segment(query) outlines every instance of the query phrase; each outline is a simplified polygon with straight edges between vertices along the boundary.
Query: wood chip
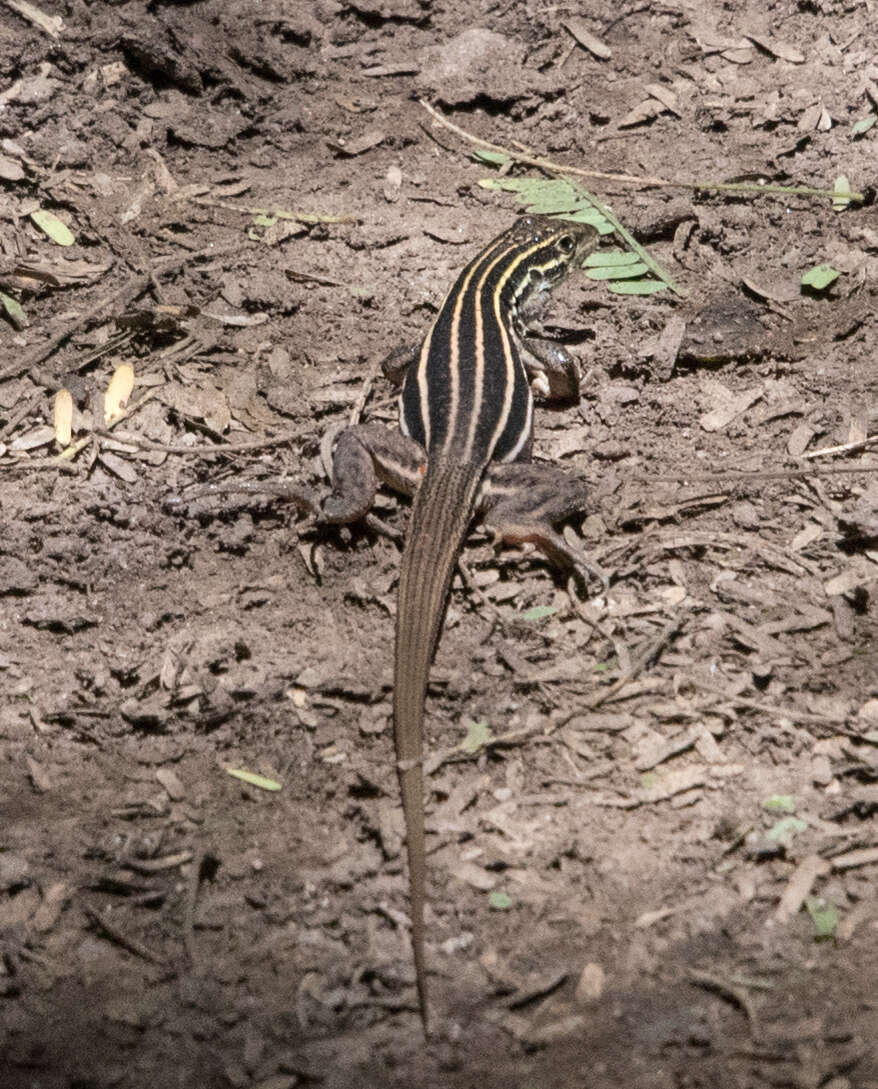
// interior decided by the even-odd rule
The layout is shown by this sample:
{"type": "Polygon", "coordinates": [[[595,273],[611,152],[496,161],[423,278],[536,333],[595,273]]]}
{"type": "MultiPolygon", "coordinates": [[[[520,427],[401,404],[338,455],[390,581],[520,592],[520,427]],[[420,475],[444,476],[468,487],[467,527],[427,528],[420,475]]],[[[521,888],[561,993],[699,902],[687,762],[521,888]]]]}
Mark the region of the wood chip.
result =
{"type": "Polygon", "coordinates": [[[849,593],[857,588],[878,580],[878,571],[872,571],[858,565],[853,565],[824,583],[824,592],[830,597],[849,593]]]}
{"type": "Polygon", "coordinates": [[[651,738],[644,747],[642,753],[635,762],[635,769],[639,771],[647,771],[669,759],[686,751],[694,745],[697,738],[697,732],[694,728],[680,733],[676,738],[667,740],[661,739],[656,745],[651,738]]]}
{"type": "Polygon", "coordinates": [[[155,775],[156,779],[165,790],[172,801],[180,801],[185,797],[186,791],[180,779],[172,769],[165,768],[161,768],[156,771],[155,775]]]}
{"type": "Polygon", "coordinates": [[[800,51],[780,40],[772,38],[767,35],[758,35],[750,33],[744,35],[760,48],[777,58],[796,64],[803,64],[806,58],[800,51]]]}
{"type": "Polygon", "coordinates": [[[652,83],[645,85],[644,89],[654,98],[659,102],[669,111],[681,117],[677,97],[674,91],[666,85],[658,83],[652,83]]]}
{"type": "Polygon", "coordinates": [[[330,146],[342,155],[349,157],[358,156],[381,144],[386,139],[386,133],[378,129],[370,129],[349,141],[343,142],[339,140],[335,141],[329,141],[330,146]]]}
{"type": "Polygon", "coordinates": [[[584,19],[577,17],[573,17],[561,23],[562,25],[582,47],[599,59],[606,60],[612,57],[612,49],[590,32],[587,27],[584,19]]]}
{"type": "Polygon", "coordinates": [[[816,880],[830,872],[830,865],[817,855],[811,854],[802,859],[791,876],[777,907],[774,917],[778,922],[785,923],[800,910],[805,900],[810,894],[816,880]]]}
{"type": "Polygon", "coordinates": [[[837,871],[878,863],[878,847],[856,849],[835,857],[831,861],[832,870],[837,871]]]}
{"type": "Polygon", "coordinates": [[[661,115],[665,110],[665,106],[652,97],[643,101],[636,106],[618,122],[618,128],[626,128],[646,123],[661,115]]]}
{"type": "Polygon", "coordinates": [[[52,790],[52,781],[47,771],[43,765],[28,755],[26,759],[29,777],[34,788],[39,793],[44,793],[52,790]]]}
{"type": "Polygon", "coordinates": [[[815,433],[814,429],[809,423],[801,423],[791,432],[787,442],[787,452],[794,457],[798,457],[802,455],[811,441],[815,433]]]}
{"type": "Polygon", "coordinates": [[[42,902],[30,921],[36,930],[44,933],[51,929],[57,920],[65,903],[71,894],[71,886],[63,882],[57,882],[49,886],[44,893],[42,902]]]}
{"type": "Polygon", "coordinates": [[[655,341],[652,351],[652,357],[658,369],[658,377],[664,380],[670,379],[686,329],[685,319],[680,315],[673,315],[667,322],[655,341]]]}
{"type": "Polygon", "coordinates": [[[453,869],[453,875],[459,880],[480,891],[490,891],[497,885],[497,877],[491,874],[481,867],[469,862],[465,862],[453,869]]]}
{"type": "Polygon", "coordinates": [[[645,787],[636,798],[637,805],[653,805],[658,802],[665,802],[674,795],[693,790],[695,786],[704,786],[707,781],[707,773],[703,767],[693,767],[689,768],[680,768],[663,774],[656,784],[645,787]]]}
{"type": "Polygon", "coordinates": [[[606,982],[606,975],[601,965],[596,962],[589,962],[584,966],[575,990],[575,999],[577,1003],[587,1004],[599,1001],[603,995],[606,982]]]}
{"type": "Polygon", "coordinates": [[[104,449],[98,458],[101,464],[113,474],[126,483],[132,485],[137,483],[139,476],[137,469],[128,461],[104,449]]]}
{"type": "Polygon", "coordinates": [[[727,389],[717,382],[710,382],[710,388],[714,399],[720,402],[718,406],[700,417],[699,423],[703,430],[710,432],[723,430],[738,416],[763,396],[763,387],[754,387],[736,394],[727,389]]]}
{"type": "Polygon", "coordinates": [[[400,64],[383,65],[373,66],[362,71],[362,75],[367,77],[374,78],[402,75],[417,75],[420,71],[420,67],[412,63],[398,63],[400,64]]]}
{"type": "Polygon", "coordinates": [[[399,197],[402,180],[402,172],[399,166],[394,164],[389,167],[384,179],[383,193],[385,200],[390,203],[396,202],[399,197]]]}

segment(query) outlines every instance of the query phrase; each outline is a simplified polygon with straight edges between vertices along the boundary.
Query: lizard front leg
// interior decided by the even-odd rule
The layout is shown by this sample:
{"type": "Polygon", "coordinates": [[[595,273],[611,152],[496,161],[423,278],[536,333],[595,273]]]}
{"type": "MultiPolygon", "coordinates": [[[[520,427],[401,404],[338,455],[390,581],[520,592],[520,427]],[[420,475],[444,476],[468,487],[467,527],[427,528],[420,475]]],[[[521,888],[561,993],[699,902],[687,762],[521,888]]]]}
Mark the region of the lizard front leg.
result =
{"type": "Polygon", "coordinates": [[[608,582],[606,574],[588,561],[578,550],[571,548],[553,526],[586,508],[588,494],[586,484],[554,467],[527,463],[515,463],[492,467],[483,485],[479,509],[486,527],[498,543],[520,544],[527,542],[535,544],[555,567],[572,572],[585,584],[588,573],[598,578],[606,589],[608,582]]]}
{"type": "Polygon", "coordinates": [[[580,379],[577,363],[561,344],[553,340],[529,334],[520,337],[518,343],[522,360],[534,394],[544,400],[576,403],[579,399],[580,379]]]}

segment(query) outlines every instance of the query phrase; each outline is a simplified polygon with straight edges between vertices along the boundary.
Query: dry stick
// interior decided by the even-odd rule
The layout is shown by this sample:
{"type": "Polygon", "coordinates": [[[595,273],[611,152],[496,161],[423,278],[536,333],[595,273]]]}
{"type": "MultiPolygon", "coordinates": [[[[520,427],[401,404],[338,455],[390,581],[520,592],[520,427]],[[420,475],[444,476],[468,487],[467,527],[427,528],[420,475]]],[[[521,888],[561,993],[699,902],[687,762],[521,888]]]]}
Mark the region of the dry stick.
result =
{"type": "MultiPolygon", "coordinates": [[[[152,275],[174,271],[191,261],[240,251],[240,242],[221,247],[210,247],[204,250],[164,259],[157,259],[149,272],[138,274],[95,304],[51,338],[48,342],[20,360],[0,370],[0,382],[16,377],[33,369],[54,353],[74,332],[87,325],[105,310],[118,305],[127,306],[150,286],[152,275]]],[[[51,387],[57,379],[52,374],[38,373],[33,376],[42,385],[51,387]]]]}
{"type": "MultiPolygon", "coordinates": [[[[566,165],[535,155],[523,145],[520,152],[478,137],[450,121],[424,100],[418,100],[436,121],[472,144],[553,173],[570,174],[616,182],[649,186],[679,188],[696,191],[704,191],[776,193],[787,195],[807,195],[834,198],[838,196],[834,191],[807,187],[792,187],[743,183],[691,182],[669,180],[653,176],[609,173],[566,165]]],[[[861,202],[865,200],[864,193],[844,193],[845,198],[861,202]]]]}
{"type": "MultiPolygon", "coordinates": [[[[70,462],[97,437],[98,432],[93,430],[69,446],[58,455],[38,461],[32,461],[26,458],[15,459],[12,463],[5,463],[10,467],[18,469],[57,468],[70,472],[76,470],[70,462]]],[[[157,390],[151,388],[145,395],[110,422],[107,428],[111,428],[127,419],[141,407],[157,395],[157,390]]]]}
{"type": "Polygon", "coordinates": [[[357,223],[361,221],[356,217],[340,215],[302,213],[273,208],[235,205],[205,197],[195,197],[187,198],[197,204],[208,207],[218,208],[252,216],[261,216],[298,222],[305,224],[340,224],[357,223]]]}
{"type": "Polygon", "coordinates": [[[631,478],[629,483],[648,486],[658,483],[703,483],[729,481],[734,485],[760,480],[779,480],[878,472],[878,465],[871,465],[861,466],[839,466],[823,468],[805,468],[793,470],[785,470],[745,473],[736,470],[707,474],[685,474],[645,478],[631,478]]]}
{"type": "Polygon", "coordinates": [[[860,450],[878,442],[878,435],[873,435],[860,440],[839,445],[820,449],[803,455],[804,459],[811,459],[819,457],[860,450]]]}
{"type": "Polygon", "coordinates": [[[600,692],[586,703],[586,709],[595,710],[616,696],[627,684],[638,676],[651,660],[655,657],[680,629],[685,619],[681,614],[670,620],[656,637],[650,641],[645,649],[639,653],[626,672],[606,689],[600,692]]]}
{"type": "Polygon", "coordinates": [[[286,433],[266,439],[224,444],[201,444],[190,446],[179,444],[166,444],[134,436],[127,432],[114,434],[107,428],[97,428],[92,432],[99,437],[111,439],[115,442],[144,450],[183,455],[211,456],[252,451],[273,447],[294,441],[301,436],[297,433],[286,433]]]}

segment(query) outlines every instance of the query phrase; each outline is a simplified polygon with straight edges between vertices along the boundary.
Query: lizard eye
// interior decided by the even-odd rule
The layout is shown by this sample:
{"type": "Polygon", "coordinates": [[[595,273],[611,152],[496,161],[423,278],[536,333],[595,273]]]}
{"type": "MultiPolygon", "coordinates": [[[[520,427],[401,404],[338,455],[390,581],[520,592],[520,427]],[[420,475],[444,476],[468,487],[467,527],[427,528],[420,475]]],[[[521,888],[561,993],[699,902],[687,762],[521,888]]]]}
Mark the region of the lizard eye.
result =
{"type": "Polygon", "coordinates": [[[565,255],[568,255],[573,253],[575,249],[575,239],[570,235],[562,235],[557,242],[557,247],[560,252],[565,255]]]}

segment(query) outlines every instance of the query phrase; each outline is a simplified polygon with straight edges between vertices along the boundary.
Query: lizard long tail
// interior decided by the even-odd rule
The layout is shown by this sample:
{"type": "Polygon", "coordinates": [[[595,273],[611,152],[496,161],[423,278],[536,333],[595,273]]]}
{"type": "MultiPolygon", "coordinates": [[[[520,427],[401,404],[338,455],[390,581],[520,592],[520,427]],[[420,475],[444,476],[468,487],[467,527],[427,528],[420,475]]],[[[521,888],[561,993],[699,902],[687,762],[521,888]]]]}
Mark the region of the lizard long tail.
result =
{"type": "Polygon", "coordinates": [[[426,874],[423,757],[424,704],[430,666],[439,640],[452,576],[474,509],[484,466],[454,463],[432,460],[415,498],[400,570],[395,656],[394,699],[394,736],[406,830],[410,893],[411,935],[420,1012],[425,1034],[428,1028],[424,917],[426,874]]]}

